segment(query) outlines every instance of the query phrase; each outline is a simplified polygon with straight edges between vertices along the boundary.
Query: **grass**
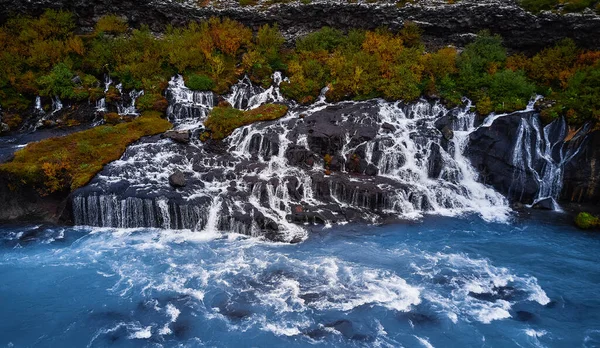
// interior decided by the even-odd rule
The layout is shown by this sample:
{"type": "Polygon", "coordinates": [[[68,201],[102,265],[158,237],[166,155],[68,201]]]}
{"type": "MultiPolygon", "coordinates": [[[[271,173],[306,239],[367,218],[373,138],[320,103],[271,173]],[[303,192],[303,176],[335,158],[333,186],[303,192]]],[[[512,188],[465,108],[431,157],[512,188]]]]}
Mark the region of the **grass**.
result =
{"type": "Polygon", "coordinates": [[[236,128],[260,121],[274,120],[282,117],[286,114],[288,110],[287,106],[279,104],[266,104],[252,110],[244,111],[227,106],[222,106],[216,107],[212,110],[204,124],[208,131],[202,136],[204,140],[209,137],[215,140],[220,140],[231,134],[236,128]]]}
{"type": "Polygon", "coordinates": [[[13,161],[0,165],[0,171],[7,173],[11,177],[26,185],[32,185],[43,195],[58,192],[65,192],[74,190],[85,185],[107,164],[120,158],[128,145],[138,140],[142,137],[162,133],[173,126],[157,112],[147,112],[132,121],[115,125],[104,125],[65,136],[52,138],[29,144],[24,148],[16,152],[13,161]]]}

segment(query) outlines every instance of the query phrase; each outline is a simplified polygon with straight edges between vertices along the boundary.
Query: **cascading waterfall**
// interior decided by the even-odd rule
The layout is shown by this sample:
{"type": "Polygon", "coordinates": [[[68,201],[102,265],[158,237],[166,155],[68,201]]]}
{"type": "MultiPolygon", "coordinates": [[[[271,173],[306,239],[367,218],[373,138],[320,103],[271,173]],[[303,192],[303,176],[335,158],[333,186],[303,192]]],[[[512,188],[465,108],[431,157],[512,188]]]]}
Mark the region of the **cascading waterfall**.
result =
{"type": "MultiPolygon", "coordinates": [[[[507,200],[491,188],[481,183],[475,170],[464,156],[467,140],[475,128],[475,115],[468,107],[449,110],[439,104],[423,100],[408,105],[377,100],[331,104],[325,101],[326,89],[312,106],[291,105],[288,114],[277,121],[256,123],[237,129],[219,145],[201,142],[193,135],[190,144],[184,145],[156,136],[129,147],[121,159],[110,164],[85,188],[77,191],[73,200],[75,223],[99,226],[182,228],[207,232],[228,231],[286,241],[296,240],[307,235],[301,224],[314,223],[332,224],[353,221],[377,222],[384,218],[413,218],[428,214],[454,215],[474,212],[489,220],[506,220],[510,211],[507,200]],[[176,171],[183,172],[187,182],[185,187],[174,189],[169,184],[169,176],[176,171]],[[446,117],[451,136],[443,135],[436,122],[446,117]]],[[[167,96],[170,103],[167,114],[177,131],[198,130],[216,101],[213,93],[188,90],[181,75],[170,80],[167,96]]],[[[268,102],[285,102],[278,88],[283,76],[276,72],[273,86],[267,89],[255,86],[246,77],[233,87],[227,101],[236,108],[251,109],[268,102]]]]}
{"type": "Polygon", "coordinates": [[[167,97],[170,102],[167,111],[167,115],[170,121],[176,124],[177,129],[194,129],[200,127],[208,114],[209,110],[215,105],[215,100],[214,93],[210,91],[195,91],[191,90],[186,87],[182,76],[179,75],[171,79],[167,93],[167,97]]]}
{"type": "Polygon", "coordinates": [[[524,187],[527,176],[532,176],[539,187],[532,205],[550,198],[554,210],[560,210],[557,200],[561,192],[563,180],[563,168],[579,151],[581,147],[571,147],[565,146],[565,139],[568,133],[568,126],[564,118],[560,118],[542,128],[539,119],[534,114],[521,118],[517,132],[513,153],[512,162],[516,169],[513,178],[517,187],[524,187]]]}

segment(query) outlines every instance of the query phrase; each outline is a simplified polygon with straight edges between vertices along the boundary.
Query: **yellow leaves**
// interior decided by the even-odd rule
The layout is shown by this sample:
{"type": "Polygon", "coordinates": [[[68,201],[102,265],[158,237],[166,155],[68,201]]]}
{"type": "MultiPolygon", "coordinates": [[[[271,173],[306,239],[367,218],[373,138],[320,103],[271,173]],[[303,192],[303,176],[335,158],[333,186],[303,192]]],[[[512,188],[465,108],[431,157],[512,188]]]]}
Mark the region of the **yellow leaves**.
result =
{"type": "Polygon", "coordinates": [[[73,37],[69,39],[68,39],[66,44],[68,48],[68,50],[77,54],[81,56],[83,56],[85,51],[85,47],[83,42],[81,38],[78,35],[77,37],[73,37]]]}
{"type": "Polygon", "coordinates": [[[222,56],[218,55],[213,55],[215,56],[210,56],[209,60],[211,63],[211,69],[213,76],[214,80],[215,79],[222,75],[225,70],[225,62],[222,56]]]}
{"type": "Polygon", "coordinates": [[[424,70],[422,70],[435,80],[440,79],[443,77],[457,72],[456,62],[457,52],[455,48],[447,47],[439,50],[433,53],[428,53],[422,56],[421,61],[424,70]]]}

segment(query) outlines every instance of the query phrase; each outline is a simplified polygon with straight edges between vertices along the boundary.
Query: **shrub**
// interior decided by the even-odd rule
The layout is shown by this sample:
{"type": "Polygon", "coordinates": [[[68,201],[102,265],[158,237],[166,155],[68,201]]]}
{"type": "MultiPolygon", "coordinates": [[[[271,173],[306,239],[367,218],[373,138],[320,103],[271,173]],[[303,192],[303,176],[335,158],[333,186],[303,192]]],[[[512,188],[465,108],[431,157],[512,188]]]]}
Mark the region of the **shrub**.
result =
{"type": "Polygon", "coordinates": [[[155,93],[146,93],[139,97],[136,101],[136,107],[141,111],[152,111],[150,110],[161,112],[165,112],[168,106],[168,102],[165,97],[159,94],[155,93]]]}
{"type": "Polygon", "coordinates": [[[121,122],[121,117],[119,114],[112,112],[111,113],[107,113],[104,115],[104,119],[107,124],[115,125],[121,122]]]}
{"type": "Polygon", "coordinates": [[[215,82],[209,77],[205,75],[194,74],[190,74],[185,77],[185,83],[188,88],[192,90],[196,90],[205,91],[211,90],[215,88],[215,82]]]}
{"type": "Polygon", "coordinates": [[[74,74],[65,63],[58,63],[49,74],[41,77],[38,82],[41,88],[39,93],[43,96],[51,96],[49,97],[57,96],[61,98],[71,98],[75,95],[73,90],[75,86],[72,80],[74,74]]]}
{"type": "Polygon", "coordinates": [[[222,106],[218,106],[213,109],[204,123],[205,127],[209,130],[212,139],[220,140],[231,134],[236,128],[260,121],[274,120],[283,117],[287,112],[287,106],[279,104],[265,104],[255,109],[244,111],[230,107],[222,106]]]}
{"type": "Polygon", "coordinates": [[[324,27],[319,30],[297,40],[296,43],[296,49],[299,51],[316,51],[320,50],[331,51],[338,47],[343,41],[343,35],[341,31],[328,27],[324,27]]]}
{"type": "Polygon", "coordinates": [[[586,212],[581,212],[576,216],[575,221],[576,225],[580,228],[584,229],[588,229],[600,227],[600,218],[594,216],[586,212]]]}

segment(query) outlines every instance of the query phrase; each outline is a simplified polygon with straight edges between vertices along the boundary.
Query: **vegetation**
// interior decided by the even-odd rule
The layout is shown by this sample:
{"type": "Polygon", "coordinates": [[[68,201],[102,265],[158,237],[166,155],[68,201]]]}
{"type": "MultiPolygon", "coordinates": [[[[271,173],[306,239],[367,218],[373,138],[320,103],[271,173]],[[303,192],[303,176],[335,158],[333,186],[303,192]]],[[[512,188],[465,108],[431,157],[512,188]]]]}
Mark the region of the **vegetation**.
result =
{"type": "Polygon", "coordinates": [[[596,228],[600,227],[600,218],[594,216],[589,213],[585,212],[580,212],[576,217],[575,222],[578,227],[584,229],[589,229],[596,228]]]}
{"type": "MultiPolygon", "coordinates": [[[[509,57],[499,37],[484,31],[460,53],[450,46],[428,53],[421,42],[419,26],[409,22],[396,34],[384,29],[373,31],[352,30],[347,33],[326,27],[297,40],[295,48],[286,48],[278,27],[265,25],[255,32],[233,20],[216,18],[178,28],[170,27],[158,38],[145,27],[130,29],[122,18],[112,15],[100,18],[92,34],[76,35],[72,13],[49,10],[38,18],[17,17],[8,21],[0,30],[0,101],[5,119],[11,121],[11,128],[17,127],[36,96],[58,97],[72,101],[96,100],[104,95],[104,89],[100,82],[107,73],[127,89],[144,89],[145,95],[137,102],[141,110],[165,111],[166,101],[162,96],[171,76],[182,73],[189,88],[223,93],[245,73],[254,82],[268,87],[273,71],[283,71],[289,79],[280,86],[286,96],[301,103],[309,103],[315,100],[323,87],[328,86],[327,100],[379,98],[410,101],[423,95],[442,99],[451,105],[459,104],[463,96],[470,98],[480,113],[507,112],[523,108],[535,92],[543,94],[549,102],[543,115],[547,121],[564,114],[573,125],[600,120],[600,52],[579,50],[572,41],[565,40],[530,57],[518,54],[509,57]]],[[[116,89],[110,88],[105,96],[108,103],[120,97],[116,89]]]]}
{"type": "Polygon", "coordinates": [[[217,106],[212,110],[204,124],[207,129],[207,133],[202,136],[204,140],[211,138],[217,140],[223,139],[232,133],[236,128],[260,121],[274,120],[282,117],[286,114],[288,110],[287,106],[280,104],[265,104],[255,109],[244,111],[233,108],[230,106],[217,106]]]}
{"type": "Polygon", "coordinates": [[[120,123],[115,125],[106,125],[75,133],[62,137],[51,138],[30,144],[15,153],[15,160],[0,165],[0,171],[7,173],[17,182],[36,187],[40,193],[44,195],[56,192],[65,192],[76,189],[85,185],[108,163],[121,157],[128,145],[144,136],[152,135],[164,132],[171,128],[171,124],[156,112],[148,112],[129,122],[120,123]]]}

